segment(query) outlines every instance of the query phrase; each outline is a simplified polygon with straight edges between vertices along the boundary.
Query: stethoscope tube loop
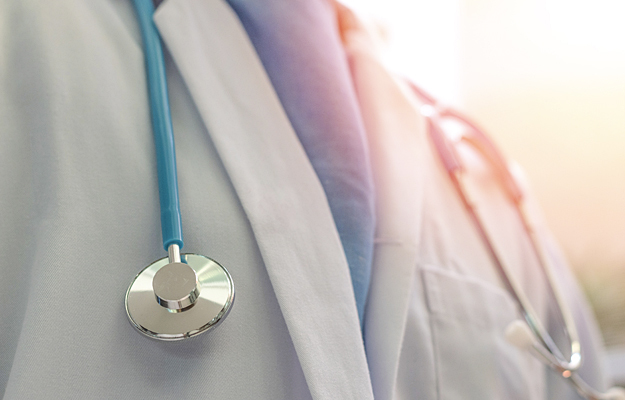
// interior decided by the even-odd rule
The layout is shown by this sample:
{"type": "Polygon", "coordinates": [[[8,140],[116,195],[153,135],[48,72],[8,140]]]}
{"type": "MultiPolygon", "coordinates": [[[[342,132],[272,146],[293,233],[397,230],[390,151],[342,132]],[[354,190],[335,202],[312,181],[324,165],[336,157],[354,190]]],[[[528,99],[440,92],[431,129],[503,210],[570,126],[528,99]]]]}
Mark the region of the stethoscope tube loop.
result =
{"type": "MultiPolygon", "coordinates": [[[[525,217],[526,212],[518,212],[523,226],[527,233],[531,232],[530,241],[540,264],[544,269],[553,291],[560,309],[571,340],[571,358],[567,361],[538,318],[536,312],[522,289],[512,277],[512,271],[498,254],[493,241],[479,216],[479,212],[465,182],[465,167],[459,166],[448,170],[451,180],[483,242],[507,290],[514,298],[529,327],[538,341],[536,347],[549,363],[560,372],[577,370],[581,365],[581,355],[579,349],[579,342],[577,338],[577,331],[569,316],[568,307],[561,301],[562,297],[557,287],[553,283],[555,278],[548,272],[550,268],[540,247],[536,242],[533,229],[528,229],[531,225],[525,217]]],[[[448,149],[452,142],[446,138],[440,128],[436,127],[431,132],[432,142],[448,142],[448,146],[439,145],[434,147],[448,149]]],[[[514,203],[517,209],[524,208],[520,197],[518,203],[514,203]]]]}
{"type": "Polygon", "coordinates": [[[527,349],[570,382],[581,395],[591,400],[625,400],[625,391],[620,388],[611,388],[606,394],[594,390],[579,377],[577,370],[582,366],[582,357],[580,341],[574,319],[557,282],[551,262],[526,211],[523,192],[511,172],[505,159],[486,135],[478,126],[465,117],[451,109],[440,107],[432,97],[410,82],[409,83],[415,93],[424,103],[421,107],[421,114],[426,117],[430,138],[465,208],[500,275],[505,287],[517,303],[526,323],[515,321],[516,325],[510,334],[511,342],[521,348],[527,349]],[[561,314],[570,341],[570,357],[566,359],[538,318],[536,313],[524,292],[513,277],[512,272],[499,256],[495,247],[480,217],[475,203],[464,181],[466,172],[451,140],[447,138],[441,127],[441,121],[446,118],[454,119],[469,128],[467,133],[463,135],[461,140],[469,144],[480,153],[493,168],[507,196],[515,206],[516,212],[528,237],[530,244],[538,262],[544,272],[561,314]]]}

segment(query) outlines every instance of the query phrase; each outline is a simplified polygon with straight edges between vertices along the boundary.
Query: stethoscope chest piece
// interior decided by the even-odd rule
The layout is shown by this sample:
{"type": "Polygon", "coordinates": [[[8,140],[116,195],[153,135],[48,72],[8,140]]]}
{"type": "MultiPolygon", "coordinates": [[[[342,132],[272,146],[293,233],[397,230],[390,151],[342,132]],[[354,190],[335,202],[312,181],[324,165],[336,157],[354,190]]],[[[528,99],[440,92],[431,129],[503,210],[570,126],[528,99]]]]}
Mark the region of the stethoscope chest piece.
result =
{"type": "Polygon", "coordinates": [[[131,324],[140,332],[152,338],[170,341],[180,340],[198,335],[218,325],[228,315],[234,300],[234,286],[231,276],[225,268],[210,258],[195,254],[182,254],[179,262],[170,263],[168,257],[156,261],[145,268],[133,279],[126,293],[125,300],[126,311],[131,324]]]}

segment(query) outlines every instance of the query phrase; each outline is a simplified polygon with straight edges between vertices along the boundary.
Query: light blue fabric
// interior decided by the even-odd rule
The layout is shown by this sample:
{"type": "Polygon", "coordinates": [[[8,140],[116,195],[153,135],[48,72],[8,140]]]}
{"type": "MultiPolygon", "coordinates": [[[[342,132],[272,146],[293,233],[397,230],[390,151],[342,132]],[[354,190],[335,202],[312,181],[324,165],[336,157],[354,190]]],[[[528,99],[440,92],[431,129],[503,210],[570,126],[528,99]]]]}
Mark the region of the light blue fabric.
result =
{"type": "Polygon", "coordinates": [[[362,323],[370,280],[374,230],[374,195],[371,171],[364,130],[346,60],[337,30],[335,13],[331,3],[324,1],[228,0],[240,18],[258,53],[292,124],[324,188],[348,262],[360,319],[362,323]]]}

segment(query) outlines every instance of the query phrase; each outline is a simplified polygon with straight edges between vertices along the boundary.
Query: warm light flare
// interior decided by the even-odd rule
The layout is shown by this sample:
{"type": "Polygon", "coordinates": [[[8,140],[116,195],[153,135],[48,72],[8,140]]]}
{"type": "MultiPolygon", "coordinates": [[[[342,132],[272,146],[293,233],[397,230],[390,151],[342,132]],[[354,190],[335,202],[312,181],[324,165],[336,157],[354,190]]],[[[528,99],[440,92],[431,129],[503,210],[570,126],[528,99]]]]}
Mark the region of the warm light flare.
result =
{"type": "Polygon", "coordinates": [[[535,0],[529,1],[477,0],[406,1],[398,0],[348,0],[346,4],[375,18],[388,33],[387,63],[393,69],[409,77],[438,98],[459,108],[478,122],[494,137],[506,154],[518,161],[527,173],[550,226],[576,271],[597,312],[606,342],[611,345],[625,345],[625,188],[625,22],[625,2],[617,0],[535,0]]]}

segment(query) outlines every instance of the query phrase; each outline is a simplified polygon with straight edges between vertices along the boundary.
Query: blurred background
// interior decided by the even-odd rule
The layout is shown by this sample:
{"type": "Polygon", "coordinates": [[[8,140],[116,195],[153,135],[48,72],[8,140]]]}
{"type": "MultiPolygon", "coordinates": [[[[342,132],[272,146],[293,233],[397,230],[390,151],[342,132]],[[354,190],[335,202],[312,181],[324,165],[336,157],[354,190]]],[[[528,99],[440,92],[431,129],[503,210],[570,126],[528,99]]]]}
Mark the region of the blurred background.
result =
{"type": "Polygon", "coordinates": [[[388,42],[385,62],[394,70],[407,76],[442,101],[459,109],[479,123],[494,139],[506,154],[522,165],[542,206],[549,225],[562,247],[594,309],[608,350],[606,362],[616,381],[625,384],[625,2],[618,0],[440,0],[436,1],[376,0],[352,0],[344,2],[364,16],[373,16],[384,32],[388,42]]]}

